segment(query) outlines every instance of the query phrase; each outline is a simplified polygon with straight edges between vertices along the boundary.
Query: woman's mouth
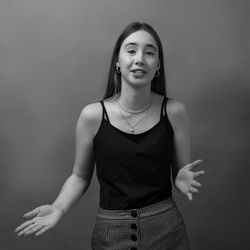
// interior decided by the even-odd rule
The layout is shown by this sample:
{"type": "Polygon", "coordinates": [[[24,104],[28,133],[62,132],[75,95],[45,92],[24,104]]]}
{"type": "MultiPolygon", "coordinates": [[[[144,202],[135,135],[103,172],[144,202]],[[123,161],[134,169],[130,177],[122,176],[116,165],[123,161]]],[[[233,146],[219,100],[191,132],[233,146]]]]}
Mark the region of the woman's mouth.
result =
{"type": "Polygon", "coordinates": [[[130,70],[134,73],[141,72],[142,73],[146,73],[146,71],[142,69],[133,69],[135,70],[130,70]]]}
{"type": "Polygon", "coordinates": [[[135,69],[130,71],[132,72],[134,76],[142,76],[147,72],[145,70],[139,69],[135,69]]]}

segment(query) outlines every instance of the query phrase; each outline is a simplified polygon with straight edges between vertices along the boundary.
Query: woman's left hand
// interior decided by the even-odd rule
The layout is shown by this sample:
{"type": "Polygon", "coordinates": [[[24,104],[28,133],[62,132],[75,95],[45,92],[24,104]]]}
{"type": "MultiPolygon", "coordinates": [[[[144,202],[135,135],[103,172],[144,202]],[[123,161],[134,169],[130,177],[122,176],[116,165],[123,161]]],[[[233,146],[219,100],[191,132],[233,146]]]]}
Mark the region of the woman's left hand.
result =
{"type": "Polygon", "coordinates": [[[194,179],[204,174],[205,173],[203,170],[201,171],[194,172],[193,169],[200,165],[202,162],[202,160],[200,159],[186,165],[180,169],[175,179],[175,187],[182,193],[187,196],[188,199],[191,200],[193,199],[193,193],[198,193],[199,191],[197,188],[201,187],[201,184],[197,181],[194,179]]]}

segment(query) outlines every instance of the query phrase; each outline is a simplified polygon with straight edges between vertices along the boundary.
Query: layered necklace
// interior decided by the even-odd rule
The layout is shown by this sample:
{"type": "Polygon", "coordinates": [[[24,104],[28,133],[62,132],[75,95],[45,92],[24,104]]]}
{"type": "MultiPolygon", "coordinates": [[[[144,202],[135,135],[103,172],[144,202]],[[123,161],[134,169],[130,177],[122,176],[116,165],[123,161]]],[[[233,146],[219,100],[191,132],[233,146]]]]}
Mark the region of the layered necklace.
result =
{"type": "Polygon", "coordinates": [[[139,123],[145,116],[150,107],[152,102],[152,98],[151,97],[150,103],[146,105],[146,106],[139,110],[130,110],[121,105],[119,101],[116,101],[117,105],[118,103],[119,109],[119,110],[124,120],[130,128],[130,132],[133,133],[135,133],[135,128],[139,123]],[[133,125],[130,124],[124,115],[123,116],[122,110],[131,115],[137,115],[143,113],[143,114],[139,120],[133,125]]]}

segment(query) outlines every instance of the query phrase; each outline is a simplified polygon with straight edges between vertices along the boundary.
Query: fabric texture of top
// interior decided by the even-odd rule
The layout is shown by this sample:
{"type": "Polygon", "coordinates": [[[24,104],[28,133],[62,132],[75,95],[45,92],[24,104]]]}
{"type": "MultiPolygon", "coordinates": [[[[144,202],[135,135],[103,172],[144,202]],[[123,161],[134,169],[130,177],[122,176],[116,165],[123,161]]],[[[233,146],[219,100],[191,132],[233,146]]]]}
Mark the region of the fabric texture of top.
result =
{"type": "Polygon", "coordinates": [[[103,114],[100,126],[94,138],[94,146],[96,169],[97,178],[100,185],[100,195],[99,206],[104,209],[111,210],[121,210],[144,207],[171,197],[172,193],[171,174],[171,165],[173,154],[173,130],[167,115],[166,109],[166,105],[168,98],[164,97],[162,103],[159,122],[149,129],[144,132],[137,134],[132,134],[122,131],[111,124],[103,101],[100,101],[103,109],[103,114]]]}

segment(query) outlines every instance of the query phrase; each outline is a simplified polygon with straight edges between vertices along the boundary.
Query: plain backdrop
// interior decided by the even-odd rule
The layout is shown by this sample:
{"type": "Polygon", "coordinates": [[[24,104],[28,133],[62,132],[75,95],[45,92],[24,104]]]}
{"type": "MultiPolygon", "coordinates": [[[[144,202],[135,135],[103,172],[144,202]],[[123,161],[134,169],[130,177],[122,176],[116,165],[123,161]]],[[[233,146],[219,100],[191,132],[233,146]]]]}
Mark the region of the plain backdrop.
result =
{"type": "Polygon", "coordinates": [[[242,0],[198,0],[100,0],[1,0],[0,5],[0,200],[0,250],[67,250],[90,249],[90,240],[99,199],[99,187],[95,171],[90,188],[85,195],[60,222],[55,228],[38,238],[30,237],[18,238],[13,235],[14,228],[23,222],[22,215],[37,206],[53,202],[66,178],[71,174],[74,161],[75,145],[75,126],[82,108],[89,103],[100,100],[104,94],[111,55],[116,40],[123,28],[133,21],[140,21],[150,23],[160,35],[164,49],[168,96],[178,99],[186,105],[190,118],[192,129],[192,160],[200,158],[205,161],[200,168],[207,172],[201,179],[203,187],[199,195],[195,195],[193,202],[189,202],[183,195],[174,192],[175,199],[184,217],[190,239],[192,250],[230,250],[250,249],[249,236],[250,210],[249,192],[250,186],[249,178],[250,156],[249,151],[250,129],[250,91],[249,54],[250,34],[249,20],[250,2],[242,0]]]}

